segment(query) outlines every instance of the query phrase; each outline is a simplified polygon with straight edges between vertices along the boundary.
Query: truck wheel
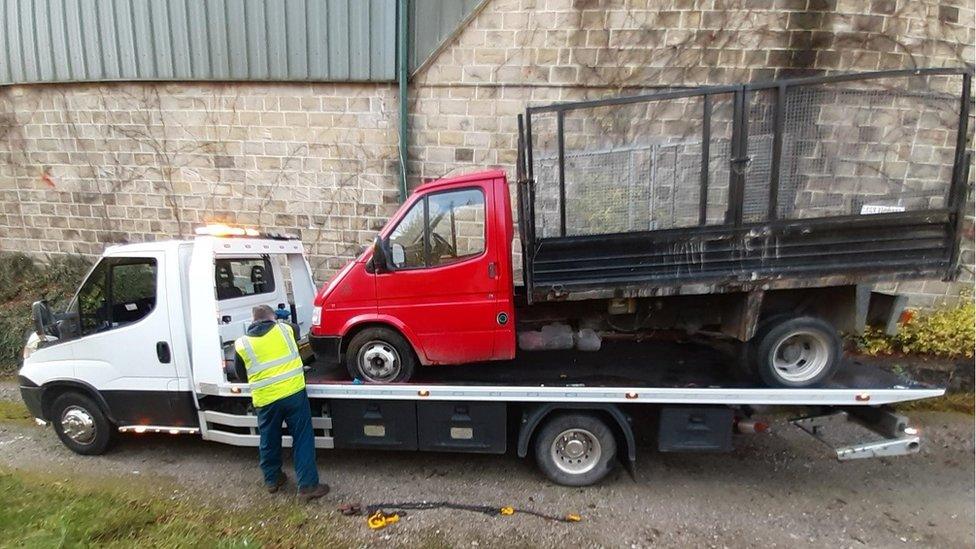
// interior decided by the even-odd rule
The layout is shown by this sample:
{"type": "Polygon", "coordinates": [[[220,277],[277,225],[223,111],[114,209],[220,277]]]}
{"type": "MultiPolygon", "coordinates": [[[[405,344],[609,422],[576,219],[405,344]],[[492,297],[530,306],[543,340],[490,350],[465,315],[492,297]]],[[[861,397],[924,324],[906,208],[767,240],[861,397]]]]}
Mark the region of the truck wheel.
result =
{"type": "Polygon", "coordinates": [[[804,388],[818,385],[831,377],[840,363],[842,351],[842,343],[834,327],[822,319],[809,316],[785,317],[775,322],[770,322],[760,329],[751,345],[756,350],[752,355],[756,370],[763,382],[770,387],[804,388]]]}
{"type": "Polygon", "coordinates": [[[549,479],[558,484],[566,486],[584,486],[594,484],[603,478],[611,469],[616,452],[616,440],[610,428],[599,418],[586,414],[560,414],[550,419],[535,437],[535,455],[538,466],[549,479]]]}
{"type": "Polygon", "coordinates": [[[53,425],[56,432],[63,444],[76,453],[84,455],[98,455],[104,453],[114,438],[114,428],[98,405],[91,398],[75,392],[67,392],[57,397],[51,406],[51,416],[53,425]]]}
{"type": "Polygon", "coordinates": [[[368,328],[352,337],[346,352],[346,364],[350,377],[372,383],[387,383],[406,382],[411,378],[414,372],[416,360],[413,350],[408,341],[396,331],[385,328],[368,328]]]}

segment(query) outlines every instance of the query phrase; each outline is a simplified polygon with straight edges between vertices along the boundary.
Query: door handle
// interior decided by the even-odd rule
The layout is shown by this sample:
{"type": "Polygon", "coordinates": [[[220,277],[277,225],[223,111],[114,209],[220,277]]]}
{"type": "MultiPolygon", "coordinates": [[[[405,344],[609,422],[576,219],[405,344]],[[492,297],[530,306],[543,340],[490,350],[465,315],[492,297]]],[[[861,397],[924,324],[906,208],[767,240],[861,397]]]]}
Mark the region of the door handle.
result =
{"type": "Polygon", "coordinates": [[[167,364],[171,362],[171,354],[169,346],[167,342],[161,341],[156,343],[156,348],[157,356],[160,363],[167,364]]]}
{"type": "Polygon", "coordinates": [[[488,277],[492,279],[496,278],[498,273],[497,272],[497,263],[495,262],[490,262],[488,265],[488,277]]]}

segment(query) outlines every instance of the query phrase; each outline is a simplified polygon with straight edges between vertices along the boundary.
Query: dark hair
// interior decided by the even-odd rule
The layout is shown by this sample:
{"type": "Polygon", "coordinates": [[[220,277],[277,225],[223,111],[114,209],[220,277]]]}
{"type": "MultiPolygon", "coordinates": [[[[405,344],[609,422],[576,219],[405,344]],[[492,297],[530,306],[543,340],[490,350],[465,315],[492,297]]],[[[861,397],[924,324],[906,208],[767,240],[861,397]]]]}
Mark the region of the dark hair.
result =
{"type": "Polygon", "coordinates": [[[252,309],[252,317],[254,321],[269,320],[276,320],[276,314],[274,310],[268,305],[263,304],[256,306],[252,309]]]}

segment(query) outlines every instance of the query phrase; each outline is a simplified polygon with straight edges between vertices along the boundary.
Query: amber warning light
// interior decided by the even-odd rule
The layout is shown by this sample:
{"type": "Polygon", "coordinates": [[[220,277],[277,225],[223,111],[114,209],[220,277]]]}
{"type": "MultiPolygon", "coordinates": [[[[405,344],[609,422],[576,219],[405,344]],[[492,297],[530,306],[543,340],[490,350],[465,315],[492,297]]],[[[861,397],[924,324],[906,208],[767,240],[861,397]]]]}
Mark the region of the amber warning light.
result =
{"type": "Polygon", "coordinates": [[[195,235],[224,237],[229,236],[243,236],[256,237],[261,234],[255,229],[228,225],[224,224],[208,224],[208,225],[196,228],[195,235]]]}

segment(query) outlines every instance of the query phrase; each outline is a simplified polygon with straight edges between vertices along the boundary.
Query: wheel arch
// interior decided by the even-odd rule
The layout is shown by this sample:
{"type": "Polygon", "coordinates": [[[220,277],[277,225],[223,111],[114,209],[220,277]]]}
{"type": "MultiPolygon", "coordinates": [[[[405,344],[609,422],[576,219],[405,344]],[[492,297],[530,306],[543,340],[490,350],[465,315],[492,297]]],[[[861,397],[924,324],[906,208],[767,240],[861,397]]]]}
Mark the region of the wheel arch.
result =
{"type": "Polygon", "coordinates": [[[67,392],[76,392],[93,399],[100,408],[110,422],[116,423],[116,420],[106,400],[95,387],[83,381],[77,380],[53,380],[42,385],[43,391],[41,397],[42,412],[45,420],[52,421],[51,414],[51,406],[58,397],[67,392]]]}
{"type": "Polygon", "coordinates": [[[630,419],[618,406],[611,404],[562,403],[547,403],[524,410],[518,436],[517,453],[518,457],[526,457],[531,443],[540,425],[550,416],[564,411],[585,412],[593,412],[605,420],[617,439],[618,443],[622,443],[626,450],[626,464],[632,473],[636,458],[636,443],[630,419]]]}
{"type": "Polygon", "coordinates": [[[761,313],[758,319],[756,334],[759,330],[758,325],[766,323],[774,317],[793,316],[806,316],[817,317],[830,324],[839,332],[861,334],[870,319],[878,323],[878,318],[869,318],[872,311],[882,320],[881,325],[891,324],[893,314],[896,318],[900,314],[906,300],[896,301],[897,296],[872,291],[873,286],[869,284],[849,284],[845,285],[786,289],[766,291],[763,300],[761,313]],[[888,315],[881,315],[883,305],[887,305],[888,315]]]}
{"type": "Polygon", "coordinates": [[[387,317],[370,317],[361,319],[348,325],[345,329],[341,338],[339,350],[340,356],[344,355],[351,340],[359,333],[366,329],[373,328],[385,328],[395,331],[405,338],[410,345],[416,357],[421,364],[426,365],[429,363],[422,347],[419,343],[418,339],[407,326],[400,322],[387,317]]]}

